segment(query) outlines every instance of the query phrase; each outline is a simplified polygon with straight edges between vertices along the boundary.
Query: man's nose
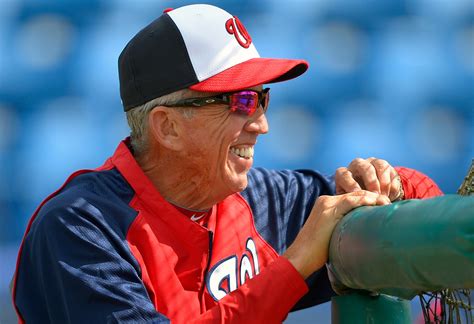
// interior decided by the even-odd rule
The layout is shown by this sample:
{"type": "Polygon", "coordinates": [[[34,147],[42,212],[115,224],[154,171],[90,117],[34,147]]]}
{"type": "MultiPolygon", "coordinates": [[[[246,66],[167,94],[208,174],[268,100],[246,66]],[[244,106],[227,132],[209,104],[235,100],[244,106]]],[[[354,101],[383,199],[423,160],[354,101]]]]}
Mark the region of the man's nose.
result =
{"type": "Polygon", "coordinates": [[[250,117],[245,126],[245,128],[247,131],[256,133],[261,134],[265,134],[268,132],[269,128],[268,122],[265,114],[260,108],[254,115],[250,117]]]}

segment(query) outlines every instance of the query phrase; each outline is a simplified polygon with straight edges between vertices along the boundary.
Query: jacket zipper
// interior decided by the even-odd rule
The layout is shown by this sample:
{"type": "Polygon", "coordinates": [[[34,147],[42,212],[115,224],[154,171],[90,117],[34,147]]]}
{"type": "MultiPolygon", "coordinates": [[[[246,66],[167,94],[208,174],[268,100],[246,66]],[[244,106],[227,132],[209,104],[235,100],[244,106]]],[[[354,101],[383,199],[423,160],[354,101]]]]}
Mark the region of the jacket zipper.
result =
{"type": "Polygon", "coordinates": [[[213,234],[213,232],[212,231],[208,231],[209,237],[208,259],[205,269],[203,273],[203,282],[200,293],[201,297],[201,313],[204,313],[206,310],[206,306],[205,302],[204,293],[206,285],[206,281],[207,273],[209,269],[212,257],[213,234]]]}

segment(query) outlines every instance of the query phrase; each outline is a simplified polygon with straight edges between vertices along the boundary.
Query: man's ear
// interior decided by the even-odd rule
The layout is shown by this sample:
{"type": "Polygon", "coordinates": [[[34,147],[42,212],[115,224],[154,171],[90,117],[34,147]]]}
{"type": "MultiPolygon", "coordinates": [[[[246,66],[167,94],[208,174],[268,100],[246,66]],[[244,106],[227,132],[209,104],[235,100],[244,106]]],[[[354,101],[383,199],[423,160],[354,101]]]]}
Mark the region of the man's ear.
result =
{"type": "Polygon", "coordinates": [[[161,106],[157,106],[150,111],[148,120],[150,133],[154,140],[158,142],[163,146],[171,150],[180,150],[182,147],[182,142],[180,136],[179,128],[179,124],[180,120],[177,118],[177,114],[166,107],[161,106]]]}

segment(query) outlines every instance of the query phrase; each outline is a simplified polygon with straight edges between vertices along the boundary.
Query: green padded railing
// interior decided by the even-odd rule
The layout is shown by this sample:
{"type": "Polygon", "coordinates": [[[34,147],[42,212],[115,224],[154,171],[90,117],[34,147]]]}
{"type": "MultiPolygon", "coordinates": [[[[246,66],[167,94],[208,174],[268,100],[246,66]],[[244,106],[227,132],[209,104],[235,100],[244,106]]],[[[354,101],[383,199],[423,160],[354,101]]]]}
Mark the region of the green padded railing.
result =
{"type": "MultiPolygon", "coordinates": [[[[447,288],[474,288],[474,196],[448,195],[424,200],[407,200],[380,207],[360,207],[347,214],[335,228],[330,244],[328,269],[333,287],[339,293],[352,293],[348,303],[345,296],[340,296],[333,299],[333,307],[342,311],[337,305],[357,304],[361,300],[365,300],[367,309],[381,301],[366,294],[353,294],[354,290],[368,291],[410,299],[424,291],[437,291],[447,288]]],[[[406,318],[407,302],[399,301],[398,311],[381,317],[374,313],[365,316],[376,316],[364,322],[388,321],[396,317],[397,312],[406,312],[392,323],[410,323],[400,319],[406,318]]],[[[345,317],[353,320],[360,311],[359,307],[344,308],[345,317]]],[[[333,323],[353,323],[337,320],[344,317],[333,312],[333,323]]]]}
{"type": "Polygon", "coordinates": [[[331,238],[329,264],[333,282],[338,290],[344,287],[373,291],[410,299],[422,291],[434,291],[446,288],[474,288],[474,196],[447,195],[425,200],[407,200],[380,207],[364,207],[358,208],[346,215],[337,226],[331,238]]]}

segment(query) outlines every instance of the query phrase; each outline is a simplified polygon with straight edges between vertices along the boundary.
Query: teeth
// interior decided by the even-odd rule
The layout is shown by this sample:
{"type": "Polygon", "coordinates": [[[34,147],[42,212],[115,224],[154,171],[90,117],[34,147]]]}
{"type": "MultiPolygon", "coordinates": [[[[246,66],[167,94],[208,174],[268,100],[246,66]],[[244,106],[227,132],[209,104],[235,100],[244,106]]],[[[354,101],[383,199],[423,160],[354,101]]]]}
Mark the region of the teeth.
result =
{"type": "Polygon", "coordinates": [[[251,145],[250,147],[242,147],[239,149],[240,148],[231,147],[230,150],[232,152],[240,157],[248,159],[253,157],[254,153],[254,149],[251,145]]]}
{"type": "Polygon", "coordinates": [[[246,154],[248,158],[253,157],[253,148],[249,147],[247,148],[246,149],[246,154]]]}

